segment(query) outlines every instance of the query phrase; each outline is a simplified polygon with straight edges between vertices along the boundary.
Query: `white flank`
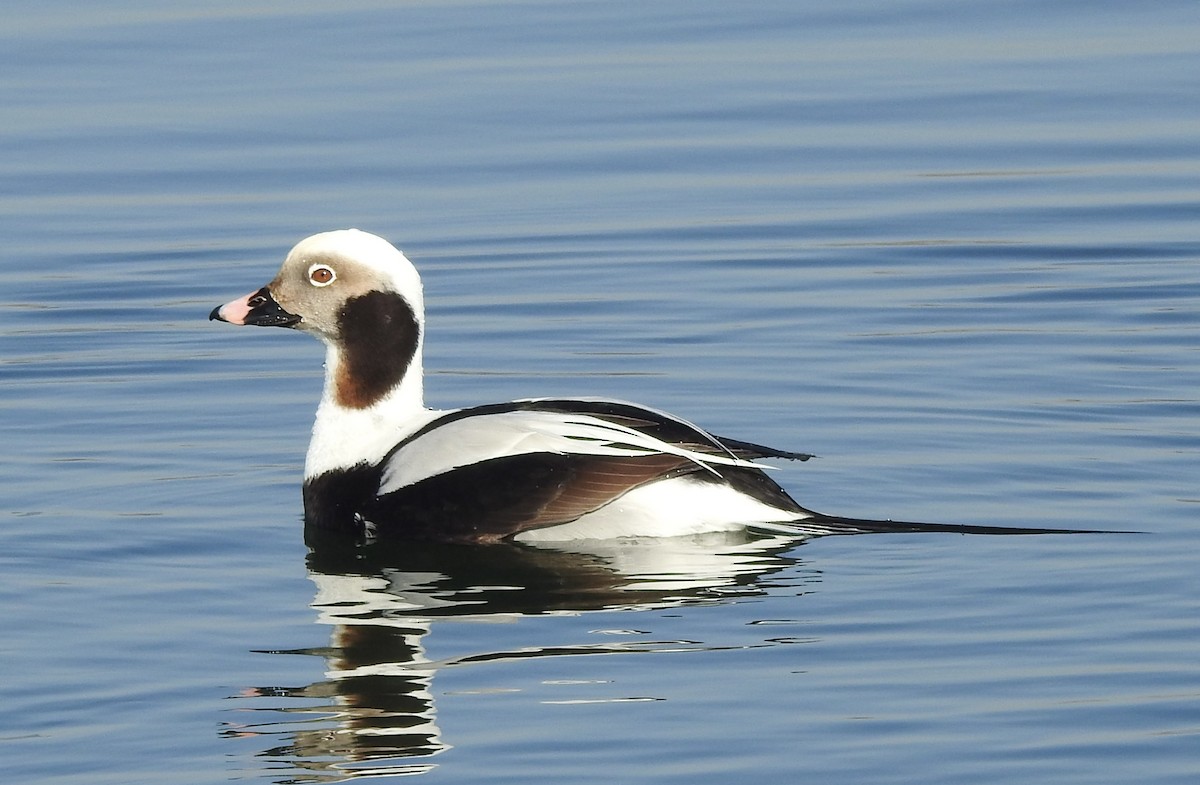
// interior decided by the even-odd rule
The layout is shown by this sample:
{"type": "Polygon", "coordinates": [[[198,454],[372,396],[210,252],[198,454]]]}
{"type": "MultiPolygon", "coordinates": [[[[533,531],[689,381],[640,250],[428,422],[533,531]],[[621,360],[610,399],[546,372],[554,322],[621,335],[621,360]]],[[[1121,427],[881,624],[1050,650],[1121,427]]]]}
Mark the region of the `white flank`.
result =
{"type": "Polygon", "coordinates": [[[632,490],[605,506],[570,523],[523,532],[513,539],[532,543],[587,539],[604,539],[622,537],[675,537],[725,531],[737,531],[757,523],[784,523],[798,519],[796,513],[783,511],[758,501],[727,486],[685,476],[656,482],[632,490]]]}

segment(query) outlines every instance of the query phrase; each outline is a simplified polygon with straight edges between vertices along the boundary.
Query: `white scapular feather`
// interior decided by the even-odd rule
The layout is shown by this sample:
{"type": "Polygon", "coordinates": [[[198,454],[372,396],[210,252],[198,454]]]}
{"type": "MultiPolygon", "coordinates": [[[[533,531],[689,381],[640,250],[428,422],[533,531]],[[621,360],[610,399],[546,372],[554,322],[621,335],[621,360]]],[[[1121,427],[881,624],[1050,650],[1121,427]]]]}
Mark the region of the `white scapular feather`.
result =
{"type": "Polygon", "coordinates": [[[440,425],[398,449],[386,462],[379,493],[387,493],[453,469],[493,459],[538,452],[631,457],[659,454],[673,455],[689,460],[708,471],[719,474],[715,466],[723,465],[754,468],[771,468],[728,454],[702,453],[663,441],[629,427],[584,414],[518,410],[469,416],[440,425]]]}

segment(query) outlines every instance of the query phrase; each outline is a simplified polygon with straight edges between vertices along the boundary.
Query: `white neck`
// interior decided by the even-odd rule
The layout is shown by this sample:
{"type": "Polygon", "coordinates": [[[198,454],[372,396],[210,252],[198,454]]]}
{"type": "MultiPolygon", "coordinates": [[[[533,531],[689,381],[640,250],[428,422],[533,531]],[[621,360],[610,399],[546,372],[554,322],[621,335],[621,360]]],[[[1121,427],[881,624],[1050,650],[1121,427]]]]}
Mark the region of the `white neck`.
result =
{"type": "Polygon", "coordinates": [[[423,407],[421,349],[419,343],[404,378],[380,400],[366,408],[350,408],[338,404],[334,386],[341,358],[336,346],[327,346],[323,397],[318,407],[305,467],[305,478],[312,478],[332,470],[349,468],[363,462],[374,465],[379,462],[397,442],[432,419],[437,413],[423,407]]]}

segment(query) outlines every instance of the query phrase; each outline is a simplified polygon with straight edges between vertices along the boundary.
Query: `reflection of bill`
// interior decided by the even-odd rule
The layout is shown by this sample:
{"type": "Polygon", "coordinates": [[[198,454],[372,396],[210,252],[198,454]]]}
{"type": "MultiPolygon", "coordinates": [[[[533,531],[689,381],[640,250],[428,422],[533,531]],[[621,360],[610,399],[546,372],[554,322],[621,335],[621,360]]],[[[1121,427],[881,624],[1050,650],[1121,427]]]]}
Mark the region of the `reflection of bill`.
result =
{"type": "Polygon", "coordinates": [[[754,538],[742,533],[724,533],[702,537],[572,543],[570,552],[516,545],[476,546],[411,546],[391,552],[375,549],[312,553],[309,562],[310,577],[317,586],[313,606],[321,623],[333,626],[329,647],[286,652],[322,656],[326,671],[324,680],[296,689],[261,688],[249,691],[250,696],[283,696],[304,705],[279,705],[279,719],[227,728],[227,737],[264,736],[287,741],[257,754],[291,770],[280,774],[280,782],[332,782],[360,776],[419,774],[434,768],[433,756],[450,748],[439,736],[431,682],[440,668],[504,660],[703,648],[703,644],[674,641],[610,641],[600,644],[511,646],[503,650],[474,652],[434,661],[426,657],[424,640],[440,618],[498,620],[619,608],[659,608],[720,602],[763,592],[758,580],[797,562],[785,552],[795,547],[795,538],[754,538]]]}

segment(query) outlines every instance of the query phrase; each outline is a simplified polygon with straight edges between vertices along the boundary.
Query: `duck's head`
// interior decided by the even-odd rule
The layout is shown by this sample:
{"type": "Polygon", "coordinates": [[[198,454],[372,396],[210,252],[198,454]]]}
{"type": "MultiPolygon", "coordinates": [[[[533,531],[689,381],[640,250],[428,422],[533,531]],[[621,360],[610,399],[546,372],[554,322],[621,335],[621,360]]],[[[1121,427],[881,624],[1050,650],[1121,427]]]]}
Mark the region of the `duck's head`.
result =
{"type": "Polygon", "coordinates": [[[420,276],[406,257],[382,237],[354,229],[323,232],[302,240],[289,253],[275,278],[259,290],[215,308],[208,318],[239,325],[291,327],[311,333],[330,346],[332,362],[327,371],[336,374],[332,391],[338,404],[352,409],[372,406],[400,384],[414,363],[418,363],[423,329],[423,302],[420,276]]]}

